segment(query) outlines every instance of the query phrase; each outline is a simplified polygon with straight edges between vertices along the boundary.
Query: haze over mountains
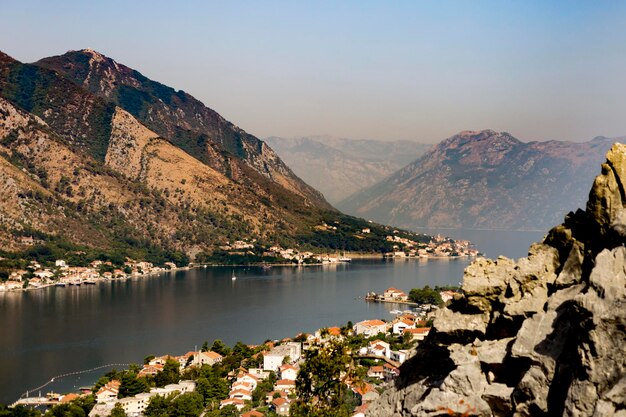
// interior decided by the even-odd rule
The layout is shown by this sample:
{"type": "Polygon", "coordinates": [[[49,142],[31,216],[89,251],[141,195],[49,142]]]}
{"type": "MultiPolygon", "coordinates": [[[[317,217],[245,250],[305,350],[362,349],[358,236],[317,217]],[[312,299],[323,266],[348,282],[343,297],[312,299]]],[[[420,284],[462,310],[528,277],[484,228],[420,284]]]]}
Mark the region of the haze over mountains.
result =
{"type": "Polygon", "coordinates": [[[406,228],[467,228],[521,230],[537,230],[558,224],[572,208],[583,207],[587,197],[587,191],[607,151],[614,142],[624,139],[599,137],[584,143],[554,141],[525,143],[504,132],[486,130],[462,132],[441,142],[416,160],[382,181],[359,192],[336,204],[338,208],[346,212],[380,222],[406,228]]]}
{"type": "Polygon", "coordinates": [[[433,145],[404,140],[390,141],[348,139],[329,136],[308,136],[299,138],[289,138],[271,137],[264,139],[295,172],[299,177],[318,190],[333,204],[364,188],[372,185],[382,180],[418,157],[433,145]]]}
{"type": "MultiPolygon", "coordinates": [[[[146,78],[142,74],[92,50],[86,49],[44,59],[34,64],[24,64],[0,52],[0,193],[3,203],[0,209],[0,249],[19,250],[21,238],[34,235],[42,239],[60,239],[91,247],[181,251],[191,256],[230,239],[257,239],[269,243],[308,243],[313,246],[320,245],[320,231],[314,227],[325,221],[344,225],[345,217],[332,208],[320,193],[296,176],[268,145],[229,122],[190,95],[146,78]]],[[[356,229],[361,228],[361,221],[350,219],[356,229]]]]}

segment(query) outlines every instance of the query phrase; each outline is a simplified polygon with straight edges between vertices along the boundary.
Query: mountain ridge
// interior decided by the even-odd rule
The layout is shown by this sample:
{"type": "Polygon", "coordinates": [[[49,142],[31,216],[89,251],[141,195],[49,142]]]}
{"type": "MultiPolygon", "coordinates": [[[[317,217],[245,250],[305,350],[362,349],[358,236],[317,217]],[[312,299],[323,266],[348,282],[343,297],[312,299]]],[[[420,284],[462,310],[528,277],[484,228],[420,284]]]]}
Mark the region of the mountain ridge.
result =
{"type": "Polygon", "coordinates": [[[336,204],[344,212],[405,228],[436,227],[477,229],[520,230],[542,229],[556,223],[569,207],[582,206],[585,197],[578,184],[579,179],[591,183],[595,166],[600,163],[614,139],[595,139],[588,142],[538,141],[522,142],[507,132],[484,131],[464,131],[441,142],[419,158],[382,181],[336,204]]]}
{"type": "Polygon", "coordinates": [[[265,139],[299,176],[322,192],[327,199],[332,203],[338,202],[361,189],[379,181],[422,154],[430,145],[406,140],[388,141],[340,138],[326,135],[291,138],[269,137],[265,139]]]}
{"type": "Polygon", "coordinates": [[[105,250],[141,258],[148,254],[179,253],[191,258],[199,254],[209,254],[225,242],[243,239],[260,243],[312,248],[347,247],[366,250],[386,248],[384,237],[374,236],[366,242],[353,238],[354,230],[370,227],[383,233],[384,228],[340,213],[327,202],[322,195],[295,175],[268,145],[229,122],[191,96],[145,78],[137,72],[91,50],[85,50],[46,59],[44,63],[24,64],[4,54],[0,54],[0,189],[10,197],[0,209],[0,250],[41,250],[20,244],[22,237],[36,235],[39,241],[55,245],[66,251],[105,250]],[[167,97],[192,104],[183,108],[167,105],[163,99],[167,97]],[[327,222],[335,224],[336,229],[317,227],[327,222]],[[185,112],[198,109],[197,117],[185,112]],[[93,65],[95,70],[81,71],[93,65]]]}

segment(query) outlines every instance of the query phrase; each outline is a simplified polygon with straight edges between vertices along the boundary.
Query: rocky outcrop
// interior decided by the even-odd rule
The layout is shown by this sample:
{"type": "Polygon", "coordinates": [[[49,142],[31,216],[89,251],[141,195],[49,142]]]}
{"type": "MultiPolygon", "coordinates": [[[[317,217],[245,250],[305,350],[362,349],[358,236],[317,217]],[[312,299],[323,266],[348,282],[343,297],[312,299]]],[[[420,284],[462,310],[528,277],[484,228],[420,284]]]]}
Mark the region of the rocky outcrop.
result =
{"type": "Polygon", "coordinates": [[[623,187],[626,176],[626,145],[614,144],[590,193],[587,208],[568,215],[563,224],[552,229],[542,243],[533,244],[527,257],[515,262],[502,257],[496,260],[478,259],[466,269],[463,284],[463,295],[438,313],[434,323],[434,329],[412,358],[402,366],[400,379],[368,411],[369,416],[577,416],[626,416],[626,246],[626,194],[623,187]]]}

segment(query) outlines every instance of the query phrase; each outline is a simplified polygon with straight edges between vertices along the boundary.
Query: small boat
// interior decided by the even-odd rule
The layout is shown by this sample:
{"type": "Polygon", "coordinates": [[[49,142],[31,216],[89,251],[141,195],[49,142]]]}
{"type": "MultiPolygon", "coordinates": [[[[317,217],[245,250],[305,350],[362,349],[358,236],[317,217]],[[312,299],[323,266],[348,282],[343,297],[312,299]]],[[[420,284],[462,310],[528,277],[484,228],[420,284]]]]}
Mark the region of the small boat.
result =
{"type": "Polygon", "coordinates": [[[402,311],[398,310],[391,310],[390,313],[391,314],[395,315],[402,314],[402,311]]]}
{"type": "Polygon", "coordinates": [[[59,287],[66,287],[66,283],[64,282],[58,282],[54,284],[56,285],[54,286],[59,287]]]}
{"type": "Polygon", "coordinates": [[[234,271],[233,271],[231,279],[234,281],[238,278],[236,276],[234,273],[234,271]]]}
{"type": "Polygon", "coordinates": [[[342,257],[338,258],[338,262],[342,262],[347,263],[351,262],[352,260],[351,258],[347,257],[343,256],[345,257],[342,257]]]}
{"type": "Polygon", "coordinates": [[[95,280],[86,280],[82,282],[86,285],[94,285],[96,284],[95,280]]]}

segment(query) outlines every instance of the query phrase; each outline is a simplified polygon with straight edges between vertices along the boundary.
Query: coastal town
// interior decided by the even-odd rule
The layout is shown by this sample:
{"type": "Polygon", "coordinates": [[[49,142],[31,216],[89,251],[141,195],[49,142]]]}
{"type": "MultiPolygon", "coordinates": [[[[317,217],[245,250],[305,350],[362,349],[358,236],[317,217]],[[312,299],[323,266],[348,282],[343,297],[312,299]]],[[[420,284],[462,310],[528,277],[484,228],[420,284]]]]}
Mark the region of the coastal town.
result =
{"type": "MultiPolygon", "coordinates": [[[[31,260],[24,267],[17,269],[3,269],[0,278],[0,292],[40,289],[52,286],[64,287],[69,286],[92,285],[96,282],[147,276],[180,269],[187,269],[194,266],[223,265],[261,265],[268,268],[272,265],[295,266],[336,264],[351,262],[353,258],[364,258],[371,257],[389,259],[429,259],[465,257],[474,257],[480,254],[468,240],[455,240],[439,235],[433,237],[426,242],[420,242],[401,236],[399,231],[393,229],[393,234],[386,236],[385,240],[389,243],[392,250],[381,254],[345,253],[322,254],[291,248],[286,248],[276,245],[266,247],[257,243],[255,239],[226,242],[220,248],[224,255],[221,262],[204,263],[198,262],[183,266],[170,262],[164,262],[160,265],[145,261],[138,261],[127,258],[123,263],[115,263],[105,260],[94,260],[83,266],[71,265],[69,261],[58,259],[46,265],[43,261],[31,260]]],[[[365,228],[361,231],[362,236],[371,233],[369,229],[365,228]]],[[[6,259],[0,257],[0,264],[6,259]]],[[[323,224],[325,228],[334,227],[323,224]]]]}
{"type": "MultiPolygon", "coordinates": [[[[362,417],[371,402],[377,399],[385,386],[392,383],[400,374],[400,366],[410,358],[412,349],[428,336],[436,305],[421,305],[420,308],[405,311],[393,310],[391,320],[372,319],[340,326],[323,328],[309,334],[302,333],[292,338],[265,342],[261,345],[245,345],[239,341],[232,349],[217,339],[211,346],[206,341],[201,349],[193,350],[180,355],[170,354],[146,357],[142,365],[132,365],[125,371],[111,371],[98,380],[94,386],[65,394],[50,393],[40,397],[22,397],[11,407],[23,407],[41,404],[52,410],[56,407],[87,406],[89,417],[106,416],[150,417],[158,415],[159,407],[177,407],[184,403],[188,407],[196,407],[196,411],[186,415],[257,417],[266,416],[288,416],[305,389],[302,381],[311,368],[306,362],[315,360],[315,352],[341,347],[342,363],[346,364],[334,378],[340,381],[351,399],[348,403],[351,416],[362,417]]],[[[389,288],[380,295],[390,301],[409,300],[409,295],[395,288],[389,288]]],[[[454,296],[454,291],[440,291],[440,298],[448,300],[454,296]]]]}

